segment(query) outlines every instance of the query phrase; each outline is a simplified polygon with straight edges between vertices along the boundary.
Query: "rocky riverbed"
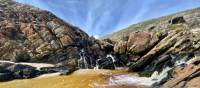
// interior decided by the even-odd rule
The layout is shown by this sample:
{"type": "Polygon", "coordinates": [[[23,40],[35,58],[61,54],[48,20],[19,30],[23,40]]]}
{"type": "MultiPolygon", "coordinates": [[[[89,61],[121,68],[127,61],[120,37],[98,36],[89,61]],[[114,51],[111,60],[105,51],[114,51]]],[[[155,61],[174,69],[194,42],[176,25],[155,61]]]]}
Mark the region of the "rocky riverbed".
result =
{"type": "Polygon", "coordinates": [[[38,8],[23,4],[10,0],[1,0],[0,3],[0,60],[0,86],[4,88],[78,88],[93,88],[144,88],[148,87],[159,88],[199,88],[200,66],[200,10],[199,8],[192,10],[183,12],[138,24],[131,26],[128,28],[110,35],[102,39],[95,39],[94,37],[87,35],[84,31],[65,22],[49,12],[38,8]],[[120,68],[126,68],[126,70],[116,70],[120,68]]]}

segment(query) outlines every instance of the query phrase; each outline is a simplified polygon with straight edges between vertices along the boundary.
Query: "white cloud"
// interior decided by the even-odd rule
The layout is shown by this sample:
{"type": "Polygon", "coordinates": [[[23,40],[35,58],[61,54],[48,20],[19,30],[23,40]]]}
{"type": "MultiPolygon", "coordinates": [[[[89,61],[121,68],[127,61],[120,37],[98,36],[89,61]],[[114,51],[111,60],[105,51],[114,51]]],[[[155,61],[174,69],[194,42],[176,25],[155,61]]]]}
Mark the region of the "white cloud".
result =
{"type": "Polygon", "coordinates": [[[100,37],[100,35],[92,35],[97,39],[101,38],[100,37]]]}

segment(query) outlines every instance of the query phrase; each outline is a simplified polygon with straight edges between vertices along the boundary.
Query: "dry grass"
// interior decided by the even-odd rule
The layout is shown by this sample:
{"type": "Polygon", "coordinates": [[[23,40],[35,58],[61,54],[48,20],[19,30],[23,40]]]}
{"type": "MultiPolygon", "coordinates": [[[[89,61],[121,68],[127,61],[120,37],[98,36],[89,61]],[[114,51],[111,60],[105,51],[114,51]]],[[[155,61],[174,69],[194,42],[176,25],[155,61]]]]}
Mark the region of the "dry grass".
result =
{"type": "Polygon", "coordinates": [[[112,40],[118,41],[123,38],[123,37],[128,35],[133,32],[140,30],[144,30],[148,28],[149,27],[153,26],[154,25],[162,25],[162,23],[166,23],[167,22],[174,17],[179,16],[181,16],[197,12],[200,12],[200,8],[197,8],[193,9],[177,13],[166,16],[165,16],[158,18],[153,19],[146,21],[131,25],[128,27],[119,31],[113,33],[105,36],[100,39],[104,39],[108,38],[112,40]]]}

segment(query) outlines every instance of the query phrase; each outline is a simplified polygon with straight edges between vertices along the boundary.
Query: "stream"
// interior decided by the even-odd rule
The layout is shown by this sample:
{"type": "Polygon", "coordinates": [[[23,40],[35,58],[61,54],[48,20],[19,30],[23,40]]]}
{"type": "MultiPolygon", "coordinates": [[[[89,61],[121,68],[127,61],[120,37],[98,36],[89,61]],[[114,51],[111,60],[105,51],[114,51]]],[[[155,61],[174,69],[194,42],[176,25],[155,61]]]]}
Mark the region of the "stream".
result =
{"type": "MultiPolygon", "coordinates": [[[[192,59],[188,61],[184,60],[185,59],[177,60],[174,62],[174,66],[170,67],[169,66],[165,66],[161,72],[155,71],[153,73],[150,77],[140,77],[138,73],[134,72],[129,72],[127,67],[116,67],[115,64],[115,58],[110,54],[107,55],[107,58],[114,68],[113,70],[108,70],[99,68],[99,62],[98,64],[99,59],[96,60],[96,66],[92,69],[88,69],[90,65],[86,62],[88,61],[84,54],[84,53],[83,49],[80,54],[79,65],[79,70],[77,70],[70,74],[66,75],[60,75],[60,73],[59,72],[55,73],[45,74],[41,75],[38,77],[30,79],[17,79],[10,81],[4,82],[0,82],[0,84],[1,88],[148,88],[155,84],[160,82],[164,79],[169,76],[168,72],[175,67],[179,66],[183,64],[188,64],[190,63],[192,59]]],[[[38,68],[39,69],[43,67],[53,67],[55,66],[51,64],[39,63],[16,63],[8,61],[0,61],[1,63],[5,63],[20,64],[27,65],[38,68]]]]}

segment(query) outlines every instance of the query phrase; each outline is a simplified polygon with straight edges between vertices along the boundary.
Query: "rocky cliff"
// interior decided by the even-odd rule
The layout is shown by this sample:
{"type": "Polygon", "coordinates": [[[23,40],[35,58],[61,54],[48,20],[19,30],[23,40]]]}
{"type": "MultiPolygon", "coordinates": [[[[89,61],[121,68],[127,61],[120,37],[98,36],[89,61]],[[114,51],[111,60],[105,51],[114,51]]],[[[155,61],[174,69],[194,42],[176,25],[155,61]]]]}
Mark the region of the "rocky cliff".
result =
{"type": "MultiPolygon", "coordinates": [[[[31,78],[40,75],[40,74],[64,71],[65,74],[71,67],[73,72],[77,68],[93,68],[97,66],[100,68],[114,69],[115,68],[111,60],[112,56],[108,57],[106,56],[113,53],[113,45],[111,41],[106,39],[104,40],[98,40],[94,38],[89,36],[84,32],[80,29],[65,22],[49,12],[35,7],[19,3],[12,0],[0,0],[0,80],[10,80],[18,78],[31,78]],[[39,69],[36,67],[42,65],[36,63],[45,63],[49,65],[39,69]],[[37,66],[32,66],[35,64],[37,66]]],[[[122,62],[127,64],[127,61],[122,62]]],[[[119,67],[122,64],[118,64],[119,67]]],[[[116,61],[119,63],[119,60],[116,61]]]]}
{"type": "Polygon", "coordinates": [[[84,32],[78,28],[71,25],[63,21],[51,13],[47,11],[41,10],[37,8],[31,6],[18,3],[15,2],[11,0],[1,0],[0,7],[0,60],[5,60],[19,62],[37,62],[58,63],[62,61],[62,62],[68,59],[79,59],[79,50],[84,48],[89,50],[89,47],[91,52],[93,51],[90,49],[94,49],[99,48],[99,45],[93,43],[96,41],[94,38],[90,37],[84,32]]]}
{"type": "Polygon", "coordinates": [[[166,69],[171,68],[167,72],[168,76],[153,85],[165,88],[170,88],[175,87],[180,88],[184,87],[189,88],[193,87],[196,88],[200,87],[200,85],[194,83],[199,80],[200,72],[200,64],[199,66],[200,58],[200,35],[199,37],[200,31],[200,8],[195,9],[191,10],[155,19],[141,23],[133,25],[128,28],[104,37],[105,38],[115,41],[114,47],[114,51],[119,57],[123,57],[129,59],[130,63],[129,70],[132,71],[139,71],[141,74],[141,76],[151,76],[155,71],[159,74],[163,72],[166,69]]]}

